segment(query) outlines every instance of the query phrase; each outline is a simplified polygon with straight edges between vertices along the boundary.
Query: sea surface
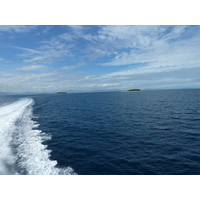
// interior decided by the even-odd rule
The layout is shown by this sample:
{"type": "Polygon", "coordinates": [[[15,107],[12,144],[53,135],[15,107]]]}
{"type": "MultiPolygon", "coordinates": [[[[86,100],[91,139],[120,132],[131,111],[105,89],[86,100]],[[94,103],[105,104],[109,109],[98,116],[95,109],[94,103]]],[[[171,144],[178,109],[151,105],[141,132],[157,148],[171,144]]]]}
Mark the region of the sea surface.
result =
{"type": "Polygon", "coordinates": [[[192,89],[190,90],[167,90],[132,92],[83,93],[76,94],[28,95],[14,95],[0,96],[0,174],[33,175],[187,175],[200,175],[200,89],[192,89]]]}

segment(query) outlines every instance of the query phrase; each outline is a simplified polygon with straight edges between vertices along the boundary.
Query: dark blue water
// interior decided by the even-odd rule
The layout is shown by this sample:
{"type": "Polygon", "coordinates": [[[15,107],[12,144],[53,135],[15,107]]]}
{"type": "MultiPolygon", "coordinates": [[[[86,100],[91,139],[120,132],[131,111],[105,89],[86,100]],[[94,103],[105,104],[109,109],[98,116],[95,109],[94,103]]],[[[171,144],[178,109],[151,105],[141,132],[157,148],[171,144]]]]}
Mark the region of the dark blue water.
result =
{"type": "MultiPolygon", "coordinates": [[[[176,90],[154,91],[130,92],[76,94],[58,95],[37,95],[26,97],[23,103],[21,100],[18,107],[27,104],[20,116],[16,115],[16,127],[20,123],[20,128],[15,128],[15,132],[7,131],[9,136],[9,144],[3,150],[9,146],[12,152],[4,151],[4,160],[0,158],[0,172],[2,163],[3,168],[2,170],[6,175],[8,170],[16,174],[72,174],[74,172],[80,175],[170,175],[189,174],[191,175],[200,174],[200,90],[195,90],[176,90]],[[11,156],[11,152],[14,158],[10,161],[4,162],[7,154],[11,156]],[[33,127],[32,120],[40,126],[33,127]],[[10,169],[5,170],[6,167],[10,169]]],[[[15,113],[10,114],[10,110],[14,110],[15,104],[2,109],[2,112],[7,111],[9,116],[15,116],[15,113]]],[[[16,101],[16,97],[1,97],[1,103],[6,101],[8,105],[12,99],[16,101]]],[[[0,116],[0,123],[5,124],[4,118],[0,116]]],[[[8,130],[3,124],[3,131],[8,130]]],[[[4,140],[0,136],[0,143],[4,140]]]]}
{"type": "Polygon", "coordinates": [[[200,90],[169,90],[167,91],[148,91],[125,93],[99,93],[79,94],[57,95],[46,95],[34,97],[35,102],[34,109],[34,114],[39,117],[37,120],[40,125],[41,130],[52,135],[52,139],[46,142],[48,148],[52,150],[51,157],[52,160],[57,160],[59,167],[71,166],[77,174],[97,174],[101,175],[118,174],[128,175],[135,174],[200,174],[200,106],[199,102],[200,96],[200,90]]]}

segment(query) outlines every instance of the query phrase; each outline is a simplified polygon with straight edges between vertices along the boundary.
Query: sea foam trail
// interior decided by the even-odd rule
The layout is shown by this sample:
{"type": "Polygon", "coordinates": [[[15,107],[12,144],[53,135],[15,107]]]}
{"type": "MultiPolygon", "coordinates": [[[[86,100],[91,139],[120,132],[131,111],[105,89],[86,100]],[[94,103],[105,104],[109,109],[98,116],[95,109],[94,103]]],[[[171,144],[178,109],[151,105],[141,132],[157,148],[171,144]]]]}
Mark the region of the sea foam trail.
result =
{"type": "Polygon", "coordinates": [[[69,167],[65,168],[60,168],[56,167],[57,161],[50,160],[50,150],[48,150],[46,145],[41,143],[45,141],[51,139],[51,136],[37,129],[38,124],[32,120],[33,116],[32,111],[32,107],[34,103],[33,99],[29,98],[23,98],[11,104],[0,107],[0,174],[19,174],[38,175],[42,175],[75,174],[72,168],[69,167]]]}

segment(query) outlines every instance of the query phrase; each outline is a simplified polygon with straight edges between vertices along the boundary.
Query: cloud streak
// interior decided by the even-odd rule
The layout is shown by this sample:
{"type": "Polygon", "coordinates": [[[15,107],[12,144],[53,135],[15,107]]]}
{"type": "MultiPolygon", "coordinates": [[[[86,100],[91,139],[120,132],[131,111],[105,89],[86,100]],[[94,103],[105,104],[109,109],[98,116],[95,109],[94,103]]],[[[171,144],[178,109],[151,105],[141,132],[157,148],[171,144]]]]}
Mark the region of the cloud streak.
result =
{"type": "Polygon", "coordinates": [[[80,62],[74,65],[61,67],[60,69],[63,70],[70,70],[75,69],[81,66],[85,65],[85,62],[80,62]]]}
{"type": "Polygon", "coordinates": [[[22,71],[33,71],[39,69],[47,67],[43,65],[28,65],[30,66],[20,67],[22,68],[18,68],[15,70],[22,71]]]}
{"type": "Polygon", "coordinates": [[[0,32],[5,32],[13,34],[16,33],[20,34],[21,33],[25,33],[33,31],[35,28],[36,30],[36,26],[20,25],[1,25],[0,28],[0,32]]]}

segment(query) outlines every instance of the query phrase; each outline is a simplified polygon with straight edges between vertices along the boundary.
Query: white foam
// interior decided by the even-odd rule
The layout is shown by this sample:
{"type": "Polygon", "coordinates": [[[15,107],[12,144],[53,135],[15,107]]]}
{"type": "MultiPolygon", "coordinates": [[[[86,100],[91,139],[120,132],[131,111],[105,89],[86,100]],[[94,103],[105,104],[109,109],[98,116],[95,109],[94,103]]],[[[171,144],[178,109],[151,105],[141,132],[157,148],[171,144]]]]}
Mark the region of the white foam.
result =
{"type": "Polygon", "coordinates": [[[75,174],[72,168],[68,167],[64,169],[56,168],[57,161],[50,160],[50,151],[46,149],[47,146],[43,145],[42,142],[52,138],[51,136],[36,129],[38,125],[32,120],[33,116],[32,111],[32,106],[34,103],[33,99],[25,98],[18,101],[8,105],[0,107],[0,174],[27,174],[32,175],[71,174],[75,174]]]}

